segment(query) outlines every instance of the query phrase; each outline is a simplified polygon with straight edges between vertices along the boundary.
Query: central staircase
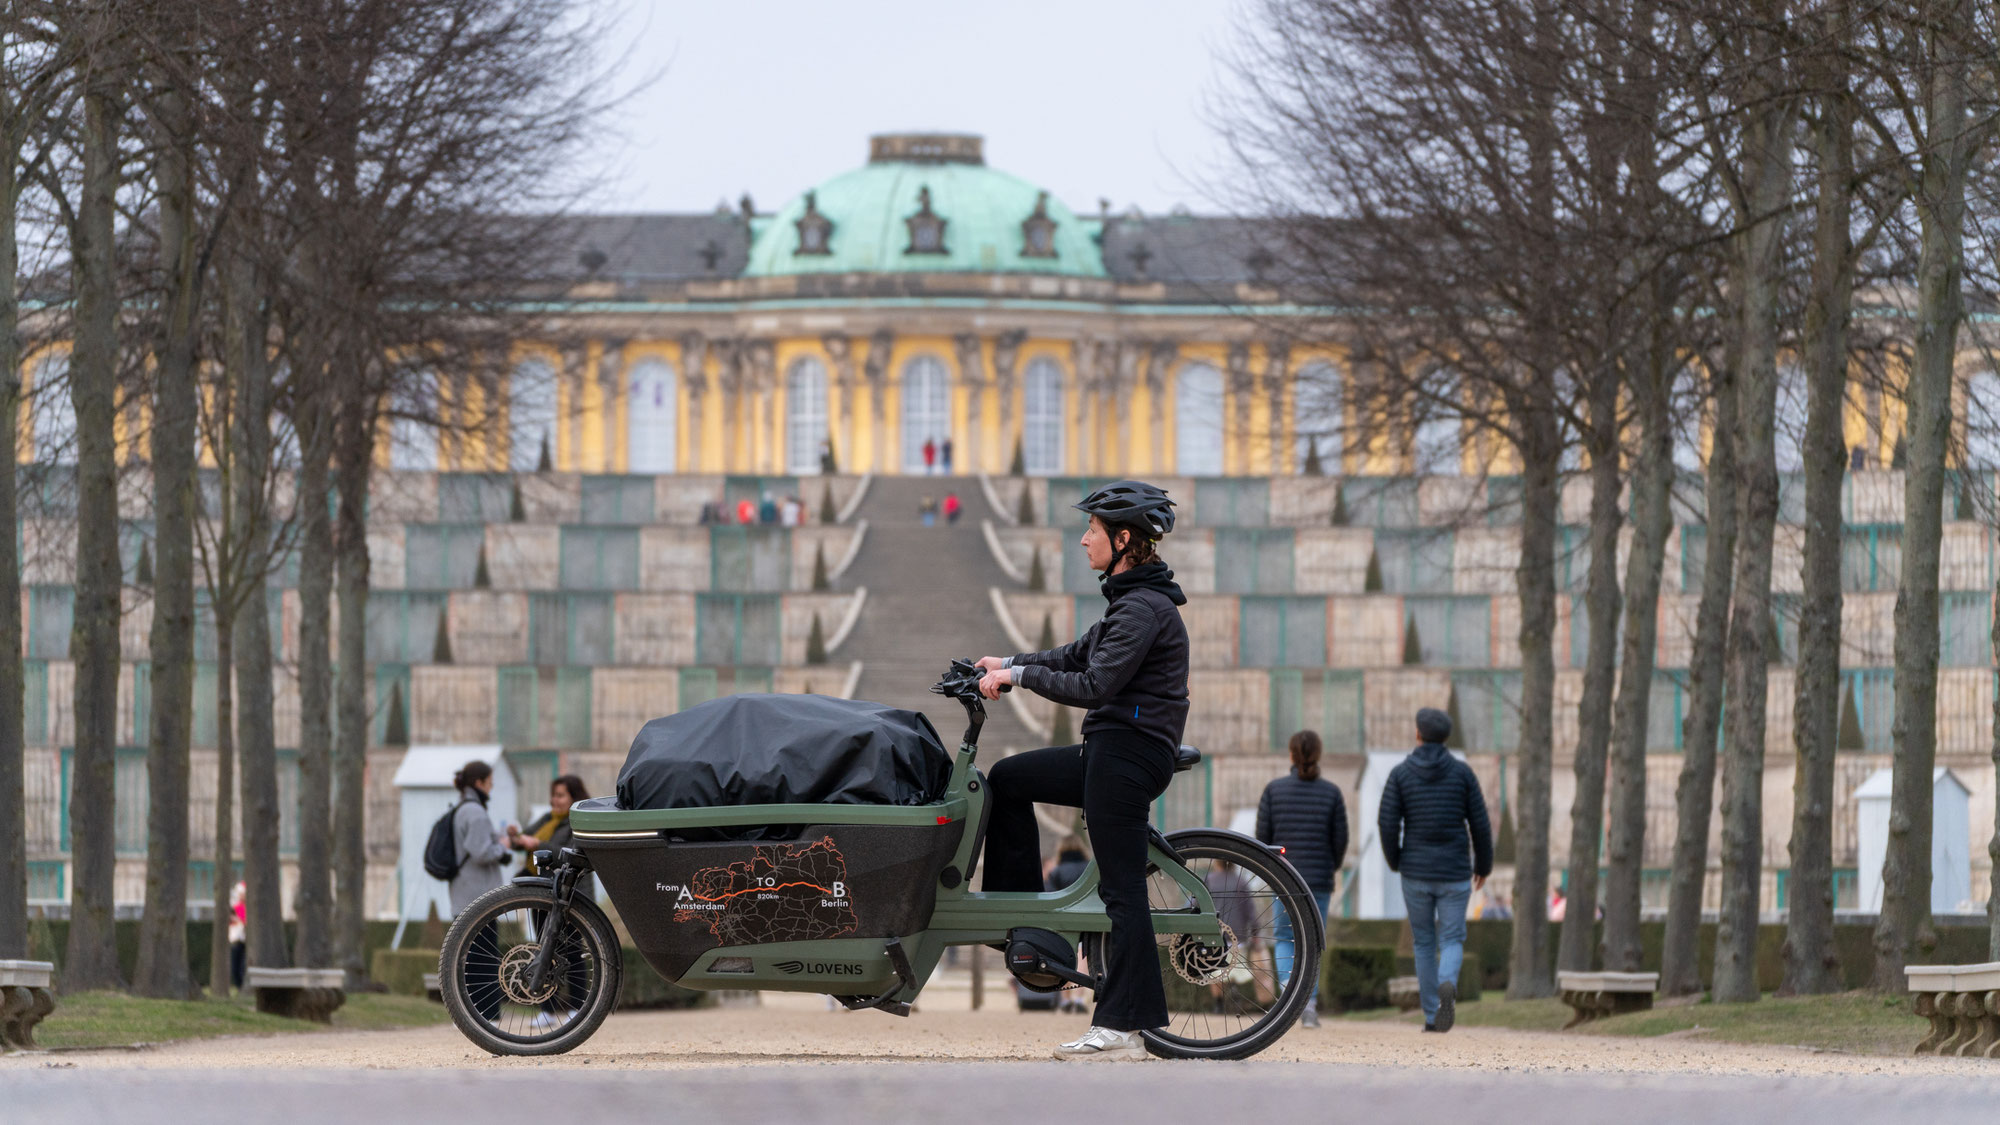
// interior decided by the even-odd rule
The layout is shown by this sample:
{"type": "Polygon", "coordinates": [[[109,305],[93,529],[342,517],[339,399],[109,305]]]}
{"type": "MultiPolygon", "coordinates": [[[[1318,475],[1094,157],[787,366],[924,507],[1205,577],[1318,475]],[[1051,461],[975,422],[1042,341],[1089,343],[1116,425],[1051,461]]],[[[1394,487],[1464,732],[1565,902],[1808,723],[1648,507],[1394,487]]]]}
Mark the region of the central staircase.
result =
{"type": "MultiPolygon", "coordinates": [[[[954,657],[1006,656],[1015,652],[992,607],[988,588],[1013,585],[993,558],[981,530],[981,520],[994,518],[976,477],[875,476],[858,514],[869,526],[859,554],[837,585],[844,590],[864,585],[870,593],[859,620],[832,657],[864,663],[856,697],[925,712],[948,747],[956,747],[966,728],[961,705],[928,690],[954,657]],[[942,504],[946,495],[955,492],[963,506],[957,524],[948,524],[940,513],[934,526],[924,527],[919,508],[926,496],[942,504]]],[[[1045,744],[1019,720],[1009,699],[990,701],[980,743],[986,765],[1006,753],[1045,744]]]]}

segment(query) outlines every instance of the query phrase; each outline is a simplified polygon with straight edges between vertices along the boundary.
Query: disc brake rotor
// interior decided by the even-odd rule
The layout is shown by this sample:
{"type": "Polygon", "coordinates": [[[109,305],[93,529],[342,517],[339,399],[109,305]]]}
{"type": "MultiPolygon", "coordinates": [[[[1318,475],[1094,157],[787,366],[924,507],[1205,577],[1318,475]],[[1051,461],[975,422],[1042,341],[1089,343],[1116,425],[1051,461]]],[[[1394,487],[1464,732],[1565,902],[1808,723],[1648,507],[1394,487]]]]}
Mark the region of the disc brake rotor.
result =
{"type": "Polygon", "coordinates": [[[1220,982],[1228,974],[1237,942],[1230,927],[1218,920],[1222,940],[1220,945],[1211,945],[1198,936],[1191,934],[1177,934],[1169,945],[1169,963],[1177,974],[1187,982],[1200,985],[1220,982]]]}
{"type": "Polygon", "coordinates": [[[553,997],[564,974],[560,956],[553,958],[544,977],[543,986],[538,989],[530,989],[529,984],[533,962],[539,950],[538,944],[522,944],[509,949],[501,959],[498,972],[501,989],[505,996],[514,1003],[527,1006],[540,1005],[553,997]]]}

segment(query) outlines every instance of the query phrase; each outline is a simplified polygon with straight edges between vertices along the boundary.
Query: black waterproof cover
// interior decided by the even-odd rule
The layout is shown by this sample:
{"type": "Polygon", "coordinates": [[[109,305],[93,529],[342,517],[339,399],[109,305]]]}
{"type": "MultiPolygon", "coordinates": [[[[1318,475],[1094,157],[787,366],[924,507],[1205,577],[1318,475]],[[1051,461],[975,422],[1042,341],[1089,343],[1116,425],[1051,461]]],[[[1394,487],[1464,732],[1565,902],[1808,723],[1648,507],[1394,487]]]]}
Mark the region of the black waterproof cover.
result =
{"type": "Polygon", "coordinates": [[[953,762],[926,715],[877,703],[803,694],[739,694],[719,698],[647,723],[636,737],[617,781],[618,807],[628,810],[800,803],[919,805],[939,800],[948,784],[953,762]]]}

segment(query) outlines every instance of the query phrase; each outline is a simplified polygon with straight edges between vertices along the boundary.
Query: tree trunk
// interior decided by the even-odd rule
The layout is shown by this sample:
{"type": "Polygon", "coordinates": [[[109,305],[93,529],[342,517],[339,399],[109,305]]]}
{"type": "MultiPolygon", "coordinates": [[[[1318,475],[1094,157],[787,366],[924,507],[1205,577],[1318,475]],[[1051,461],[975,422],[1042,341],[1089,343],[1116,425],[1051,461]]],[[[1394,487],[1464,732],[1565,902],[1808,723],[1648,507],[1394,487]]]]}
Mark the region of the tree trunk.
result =
{"type": "Polygon", "coordinates": [[[1735,373],[1740,352],[1732,337],[1729,353],[1719,367],[1711,367],[1708,399],[1713,407],[1713,437],[1705,475],[1706,527],[1702,579],[1690,671],[1689,704],[1683,720],[1683,762],[1676,788],[1676,830],[1670,878],[1669,904],[1663,937],[1661,990],[1667,996],[1691,995],[1702,991],[1698,945],[1706,877],[1728,633],[1736,534],[1736,470],[1732,434],[1736,426],[1735,373]]]}
{"type": "Polygon", "coordinates": [[[1895,615],[1892,795],[1883,876],[1883,899],[1875,934],[1874,989],[1900,993],[1906,988],[1903,971],[1918,936],[1929,926],[1932,847],[1932,774],[1936,750],[1936,704],[1939,655],[1939,575],[1945,464],[1951,434],[1952,378],[1958,331],[1964,317],[1961,284],[1967,165],[1970,149],[1965,137],[1970,3],[1958,0],[1940,7],[1940,26],[1931,45],[1927,142],[1915,198],[1922,238],[1917,273],[1917,333],[1909,382],[1903,557],[1895,615]]]}
{"type": "Polygon", "coordinates": [[[115,198],[120,172],[116,78],[106,72],[116,64],[104,59],[89,77],[83,101],[83,174],[71,240],[76,296],[70,391],[76,420],[78,517],[72,657],[75,661],[74,736],[69,807],[72,865],[71,916],[63,978],[65,992],[123,986],[113,923],[115,848],[115,755],[122,577],[118,544],[118,504],[114,430],[118,377],[118,296],[115,279],[115,198]]]}
{"type": "Polygon", "coordinates": [[[1592,968],[1600,844],[1603,828],[1606,758],[1610,738],[1611,714],[1605,703],[1613,697],[1618,656],[1617,634],[1620,599],[1616,568],[1621,516],[1619,509],[1621,444],[1618,431],[1618,393],[1622,384],[1608,361],[1590,387],[1588,410],[1592,492],[1589,535],[1590,560],[1585,597],[1589,626],[1588,650],[1579,713],[1579,736],[1573,763],[1575,793],[1572,806],[1567,899],[1577,911],[1562,929],[1557,964],[1564,970],[1586,971],[1592,968]]]}
{"type": "Polygon", "coordinates": [[[1846,459],[1842,420],[1847,377],[1847,334],[1852,296],[1854,261],[1850,237],[1852,164],[1852,105],[1842,92],[1824,93],[1812,132],[1819,168],[1812,271],[1801,349],[1807,388],[1807,419],[1803,445],[1806,507],[1794,711],[1795,765],[1783,995],[1825,993],[1843,988],[1833,943],[1832,816],[1840,705],[1842,488],[1846,459]]]}
{"type": "Polygon", "coordinates": [[[181,96],[170,92],[160,95],[162,121],[156,158],[161,271],[166,290],[155,354],[151,447],[155,525],[153,611],[150,640],[152,700],[148,760],[148,830],[147,875],[134,990],[144,996],[185,999],[193,990],[186,949],[187,877],[189,854],[189,763],[195,662],[194,546],[197,398],[195,321],[199,306],[195,184],[181,96]]]}
{"type": "Polygon", "coordinates": [[[1739,297],[1742,336],[1736,428],[1739,525],[1726,676],[1723,771],[1722,894],[1712,989],[1716,1002],[1745,1002],[1759,999],[1755,952],[1761,892],[1762,814],[1768,672],[1766,636],[1771,614],[1772,552],[1779,498],[1774,436],[1776,381],[1777,306],[1782,265],[1778,211],[1788,199],[1793,112],[1781,103],[1755,112],[1745,129],[1743,148],[1749,195],[1742,210],[1743,229],[1738,242],[1746,284],[1739,297]]]}
{"type": "Polygon", "coordinates": [[[1521,734],[1514,804],[1517,846],[1514,886],[1512,955],[1507,994],[1510,999],[1552,996],[1554,983],[1548,945],[1547,898],[1552,777],[1555,602],[1554,558],[1559,509],[1557,471],[1560,449],[1555,420],[1545,400],[1523,417],[1521,559],[1515,576],[1521,605],[1520,646],[1522,667],[1521,734]]]}
{"type": "Polygon", "coordinates": [[[236,621],[235,672],[239,694],[238,737],[243,763],[249,964],[267,967],[285,967],[291,963],[284,939],[279,841],[281,815],[278,794],[273,691],[270,672],[271,635],[263,575],[246,574],[243,587],[246,593],[236,621]]]}
{"type": "Polygon", "coordinates": [[[218,673],[217,678],[217,734],[218,738],[213,892],[214,920],[211,933],[210,990],[215,998],[227,998],[231,992],[229,924],[231,920],[231,895],[235,881],[235,753],[233,676],[225,672],[233,668],[234,616],[224,604],[216,607],[218,673]]]}
{"type": "MultiPolygon", "coordinates": [[[[16,537],[0,535],[0,959],[19,959],[27,957],[24,684],[22,641],[20,558],[16,537]]],[[[0,285],[0,410],[10,451],[21,447],[19,306],[15,285],[0,285]]],[[[15,278],[19,272],[16,220],[19,191],[17,168],[19,132],[8,132],[6,146],[0,149],[0,277],[15,278]]],[[[17,527],[17,458],[0,455],[0,527],[17,527]]],[[[10,89],[0,83],[0,121],[10,128],[19,107],[10,89]]]]}
{"type": "Polygon", "coordinates": [[[303,454],[299,482],[299,592],[300,604],[298,673],[300,689],[300,836],[298,914],[298,962],[309,967],[331,967],[333,961],[333,873],[328,864],[339,843],[332,835],[332,775],[333,734],[331,704],[333,681],[330,646],[334,552],[330,509],[329,463],[333,426],[325,410],[299,409],[294,423],[303,454]]]}
{"type": "Polygon", "coordinates": [[[1671,493],[1673,478],[1670,390],[1678,364],[1663,343],[1641,357],[1638,385],[1634,387],[1640,444],[1634,470],[1631,507],[1634,535],[1627,563],[1620,682],[1614,717],[1603,955],[1603,968],[1613,971],[1638,972],[1641,966],[1640,908],[1646,825],[1647,745],[1657,637],[1658,605],[1666,540],[1672,524],[1671,493]]]}
{"type": "Polygon", "coordinates": [[[339,619],[336,693],[337,721],[333,765],[335,898],[333,957],[346,972],[350,986],[358,986],[367,976],[363,945],[366,872],[365,819],[365,775],[368,711],[366,701],[366,609],[370,563],[365,533],[365,509],[375,430],[373,405],[354,393],[338,417],[336,468],[339,505],[335,538],[338,566],[339,619]]]}

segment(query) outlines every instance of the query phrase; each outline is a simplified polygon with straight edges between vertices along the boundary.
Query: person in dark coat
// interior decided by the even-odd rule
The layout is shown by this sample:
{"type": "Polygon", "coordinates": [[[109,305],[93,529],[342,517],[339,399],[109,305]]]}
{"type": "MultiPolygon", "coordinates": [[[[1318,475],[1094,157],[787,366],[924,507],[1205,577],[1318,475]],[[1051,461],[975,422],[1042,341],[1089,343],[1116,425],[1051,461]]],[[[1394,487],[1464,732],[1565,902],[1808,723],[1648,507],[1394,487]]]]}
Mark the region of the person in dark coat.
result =
{"type": "Polygon", "coordinates": [[[1451,755],[1444,745],[1452,730],[1451,719],[1442,711],[1426,707],[1415,715],[1421,745],[1391,771],[1382,794],[1378,822],[1379,838],[1388,867],[1399,874],[1412,935],[1426,1031],[1447,1032],[1455,1021],[1456,982],[1462,960],[1467,905],[1472,891],[1483,886],[1493,864],[1492,834],[1480,784],[1469,766],[1451,755]]]}
{"type": "MultiPolygon", "coordinates": [[[[1310,889],[1323,922],[1329,910],[1336,879],[1348,845],[1349,827],[1340,789],[1320,775],[1321,739],[1315,731],[1301,730],[1290,738],[1291,773],[1268,784],[1259,799],[1255,836],[1266,844],[1279,846],[1310,889]]],[[[1290,981],[1296,944],[1291,919],[1280,904],[1277,911],[1274,942],[1277,976],[1282,981],[1290,981]]],[[[1313,973],[1312,991],[1301,1021],[1304,1027],[1317,1027],[1318,966],[1301,967],[1313,973]]]]}

